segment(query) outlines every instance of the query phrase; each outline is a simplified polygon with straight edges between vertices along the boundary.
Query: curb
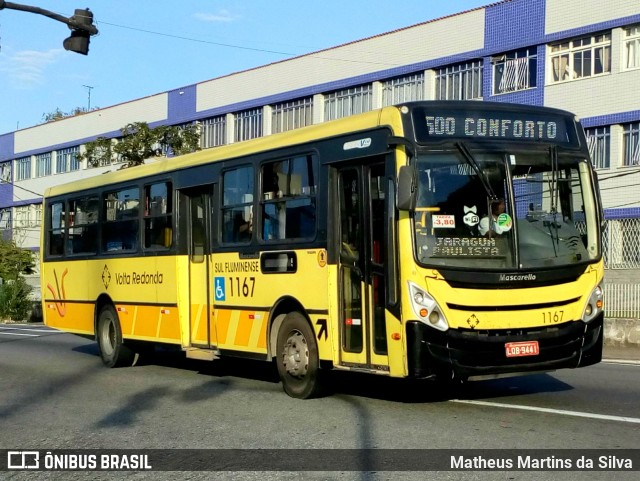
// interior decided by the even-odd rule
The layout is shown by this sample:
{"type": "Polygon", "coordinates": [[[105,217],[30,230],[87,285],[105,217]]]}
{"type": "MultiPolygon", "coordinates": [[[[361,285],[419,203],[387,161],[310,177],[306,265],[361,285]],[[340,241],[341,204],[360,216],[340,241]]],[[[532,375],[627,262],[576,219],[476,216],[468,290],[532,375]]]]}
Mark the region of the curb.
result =
{"type": "Polygon", "coordinates": [[[635,349],[640,350],[640,319],[619,319],[605,318],[604,323],[604,339],[605,347],[624,348],[635,349]]]}

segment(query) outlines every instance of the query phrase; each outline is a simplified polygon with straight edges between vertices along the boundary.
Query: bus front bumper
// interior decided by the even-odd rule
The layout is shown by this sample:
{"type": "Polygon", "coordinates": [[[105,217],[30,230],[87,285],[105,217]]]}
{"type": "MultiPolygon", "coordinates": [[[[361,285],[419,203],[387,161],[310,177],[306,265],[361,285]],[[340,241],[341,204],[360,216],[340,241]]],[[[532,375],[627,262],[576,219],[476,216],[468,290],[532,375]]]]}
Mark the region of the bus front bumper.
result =
{"type": "Polygon", "coordinates": [[[550,327],[483,331],[450,329],[444,332],[433,329],[418,321],[407,322],[407,340],[409,376],[416,378],[437,377],[447,379],[457,378],[465,380],[469,378],[553,370],[564,368],[584,367],[601,361],[603,341],[603,313],[588,324],[581,321],[572,321],[550,327]],[[539,353],[535,355],[518,357],[507,357],[505,346],[508,342],[538,341],[539,353]]]}

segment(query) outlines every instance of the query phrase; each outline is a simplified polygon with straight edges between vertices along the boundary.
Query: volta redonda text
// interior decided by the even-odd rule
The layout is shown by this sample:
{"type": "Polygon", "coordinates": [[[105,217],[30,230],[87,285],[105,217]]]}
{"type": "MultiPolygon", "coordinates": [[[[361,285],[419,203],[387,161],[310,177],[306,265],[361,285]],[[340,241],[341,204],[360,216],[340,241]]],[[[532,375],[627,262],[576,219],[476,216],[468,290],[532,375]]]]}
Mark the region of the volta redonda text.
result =
{"type": "Polygon", "coordinates": [[[116,273],[115,275],[117,285],[155,285],[163,283],[163,273],[159,272],[152,273],[144,272],[133,272],[129,273],[116,273]]]}

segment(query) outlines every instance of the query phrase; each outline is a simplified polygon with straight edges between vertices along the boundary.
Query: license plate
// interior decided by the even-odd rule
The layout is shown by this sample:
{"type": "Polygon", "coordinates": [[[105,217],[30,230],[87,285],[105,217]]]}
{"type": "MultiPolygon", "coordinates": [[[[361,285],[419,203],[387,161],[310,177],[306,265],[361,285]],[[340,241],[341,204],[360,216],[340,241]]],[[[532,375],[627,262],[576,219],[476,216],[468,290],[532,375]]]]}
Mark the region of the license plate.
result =
{"type": "Polygon", "coordinates": [[[512,357],[531,356],[539,354],[539,346],[538,341],[527,341],[523,342],[513,342],[505,344],[506,353],[506,357],[512,357]]]}

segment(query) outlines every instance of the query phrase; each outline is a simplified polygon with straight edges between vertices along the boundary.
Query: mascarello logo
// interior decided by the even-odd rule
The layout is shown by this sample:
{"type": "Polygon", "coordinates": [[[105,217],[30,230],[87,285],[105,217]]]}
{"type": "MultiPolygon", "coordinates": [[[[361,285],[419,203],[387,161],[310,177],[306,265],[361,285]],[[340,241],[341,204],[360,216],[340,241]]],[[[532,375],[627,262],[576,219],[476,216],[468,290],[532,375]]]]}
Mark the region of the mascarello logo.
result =
{"type": "Polygon", "coordinates": [[[502,282],[525,281],[536,281],[536,275],[532,273],[528,274],[500,274],[499,281],[502,282]]]}

